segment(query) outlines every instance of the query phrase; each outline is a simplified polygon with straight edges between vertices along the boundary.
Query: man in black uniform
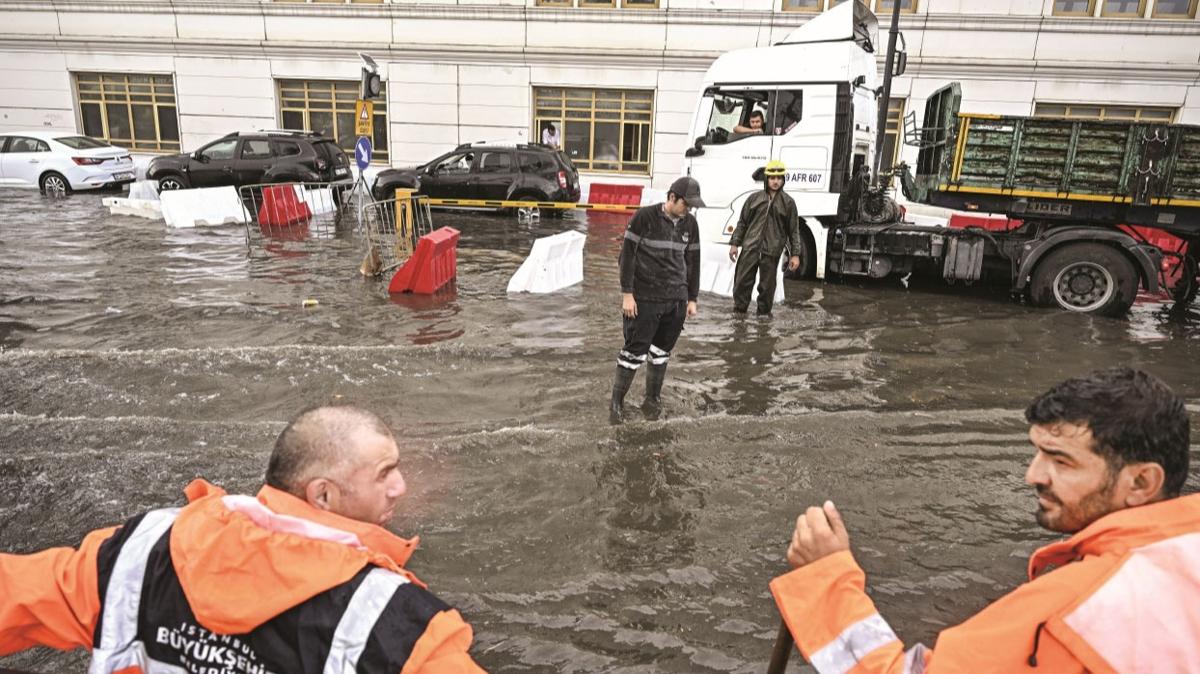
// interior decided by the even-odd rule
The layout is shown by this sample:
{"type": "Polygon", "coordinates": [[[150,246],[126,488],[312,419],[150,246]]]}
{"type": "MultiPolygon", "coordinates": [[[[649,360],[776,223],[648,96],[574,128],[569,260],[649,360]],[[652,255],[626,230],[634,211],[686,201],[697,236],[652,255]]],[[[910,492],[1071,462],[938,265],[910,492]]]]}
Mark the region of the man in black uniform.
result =
{"type": "Polygon", "coordinates": [[[730,239],[729,258],[737,263],[733,291],[735,313],[745,313],[749,305],[756,274],[759,278],[757,304],[757,314],[768,315],[772,312],[780,255],[786,246],[790,252],[789,269],[795,272],[800,262],[798,255],[801,249],[798,212],[794,201],[783,189],[787,169],[781,161],[775,160],[768,163],[764,171],[764,190],[751,195],[744,204],[737,226],[730,239]],[[738,250],[739,246],[743,249],[739,257],[738,250]]]}
{"type": "Polygon", "coordinates": [[[645,405],[651,414],[658,413],[661,401],[660,395],[670,354],[683,328],[685,319],[696,315],[700,268],[700,241],[697,221],[689,212],[691,208],[704,206],[698,182],[690,177],[681,177],[671,185],[666,202],[641,208],[633,216],[626,231],[619,262],[622,294],[624,345],[618,356],[610,409],[610,420],[619,421],[623,411],[623,402],[640,366],[650,358],[646,384],[645,405]]]}

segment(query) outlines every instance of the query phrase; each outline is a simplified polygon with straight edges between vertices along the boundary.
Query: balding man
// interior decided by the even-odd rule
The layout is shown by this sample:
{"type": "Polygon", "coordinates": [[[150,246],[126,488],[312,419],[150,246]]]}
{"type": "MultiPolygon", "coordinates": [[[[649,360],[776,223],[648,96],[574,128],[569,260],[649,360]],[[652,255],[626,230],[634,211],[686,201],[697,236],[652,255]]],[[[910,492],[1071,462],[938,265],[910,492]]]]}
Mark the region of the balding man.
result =
{"type": "Polygon", "coordinates": [[[91,533],[77,549],[57,548],[30,555],[0,555],[0,656],[38,645],[61,649],[84,647],[93,651],[89,673],[351,673],[482,673],[467,653],[473,634],[460,615],[425,589],[403,566],[417,544],[383,530],[406,487],[399,469],[399,449],[389,426],[369,411],[347,406],[327,406],[307,410],[291,421],[275,442],[264,486],[255,497],[231,495],[200,479],[186,487],[189,505],[143,513],[120,526],[91,533]]]}

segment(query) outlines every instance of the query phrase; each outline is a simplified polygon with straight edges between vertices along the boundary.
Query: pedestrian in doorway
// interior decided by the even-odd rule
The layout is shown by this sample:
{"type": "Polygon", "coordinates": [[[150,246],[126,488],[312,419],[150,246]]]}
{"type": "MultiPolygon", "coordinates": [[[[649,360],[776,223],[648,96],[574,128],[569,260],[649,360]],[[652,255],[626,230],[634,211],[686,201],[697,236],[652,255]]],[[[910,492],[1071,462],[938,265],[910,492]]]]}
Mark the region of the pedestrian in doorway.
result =
{"type": "Polygon", "coordinates": [[[657,415],[661,409],[661,391],[671,353],[687,319],[696,315],[700,269],[700,246],[698,224],[690,209],[704,206],[698,182],[691,177],[681,177],[671,185],[665,202],[643,207],[634,214],[626,230],[619,261],[622,302],[624,345],[619,353],[610,406],[610,419],[614,422],[620,421],[623,413],[623,402],[640,366],[649,360],[644,405],[650,415],[657,415]]]}
{"type": "Polygon", "coordinates": [[[795,570],[770,582],[772,592],[798,648],[819,672],[1057,672],[1195,672],[1200,661],[1200,494],[1180,496],[1189,474],[1189,416],[1182,399],[1149,373],[1117,367],[1064,381],[1035,399],[1024,412],[1034,453],[1024,477],[1037,494],[1036,522],[1045,529],[1072,535],[1035,551],[1028,564],[1029,581],[960,624],[940,632],[933,650],[919,644],[906,650],[865,591],[865,574],[854,559],[843,517],[829,500],[799,516],[786,557],[795,570]]]}
{"type": "Polygon", "coordinates": [[[768,163],[763,172],[764,189],[750,196],[743,206],[737,226],[730,239],[729,259],[736,263],[733,293],[735,313],[745,313],[748,309],[756,275],[758,280],[757,314],[770,316],[773,306],[780,256],[785,249],[789,251],[788,269],[795,272],[800,263],[799,253],[801,249],[798,212],[795,202],[783,189],[786,178],[786,167],[781,161],[775,160],[768,163]]]}

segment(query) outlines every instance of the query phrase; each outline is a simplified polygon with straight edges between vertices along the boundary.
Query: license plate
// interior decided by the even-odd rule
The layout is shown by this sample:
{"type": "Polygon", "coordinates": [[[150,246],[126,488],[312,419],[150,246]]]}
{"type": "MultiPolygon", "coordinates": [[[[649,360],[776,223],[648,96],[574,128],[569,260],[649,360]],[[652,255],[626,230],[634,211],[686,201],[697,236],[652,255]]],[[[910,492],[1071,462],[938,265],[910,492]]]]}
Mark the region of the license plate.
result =
{"type": "Polygon", "coordinates": [[[348,175],[348,169],[344,168],[339,168],[335,170],[335,175],[341,176],[348,175]]]}
{"type": "Polygon", "coordinates": [[[133,173],[127,172],[122,172],[120,173],[114,173],[112,177],[116,180],[126,180],[131,179],[134,177],[133,173]]]}

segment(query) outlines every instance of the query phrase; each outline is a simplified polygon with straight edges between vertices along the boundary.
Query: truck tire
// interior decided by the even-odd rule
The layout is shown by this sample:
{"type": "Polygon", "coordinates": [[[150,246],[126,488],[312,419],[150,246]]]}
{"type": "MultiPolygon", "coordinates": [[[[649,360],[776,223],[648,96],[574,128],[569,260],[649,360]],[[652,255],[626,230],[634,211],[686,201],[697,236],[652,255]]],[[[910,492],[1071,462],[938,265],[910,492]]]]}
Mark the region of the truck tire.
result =
{"type": "Polygon", "coordinates": [[[800,264],[794,272],[788,269],[788,259],[785,254],[782,262],[785,278],[796,280],[803,280],[815,278],[816,272],[816,261],[815,246],[806,233],[802,231],[800,236],[801,244],[800,250],[795,253],[800,259],[800,264]]]}
{"type": "Polygon", "coordinates": [[[1074,243],[1055,249],[1039,262],[1032,275],[1030,290],[1032,300],[1038,305],[1051,307],[1056,306],[1069,311],[1115,317],[1124,315],[1132,305],[1137,293],[1139,278],[1132,262],[1116,248],[1098,243],[1074,243]]]}

